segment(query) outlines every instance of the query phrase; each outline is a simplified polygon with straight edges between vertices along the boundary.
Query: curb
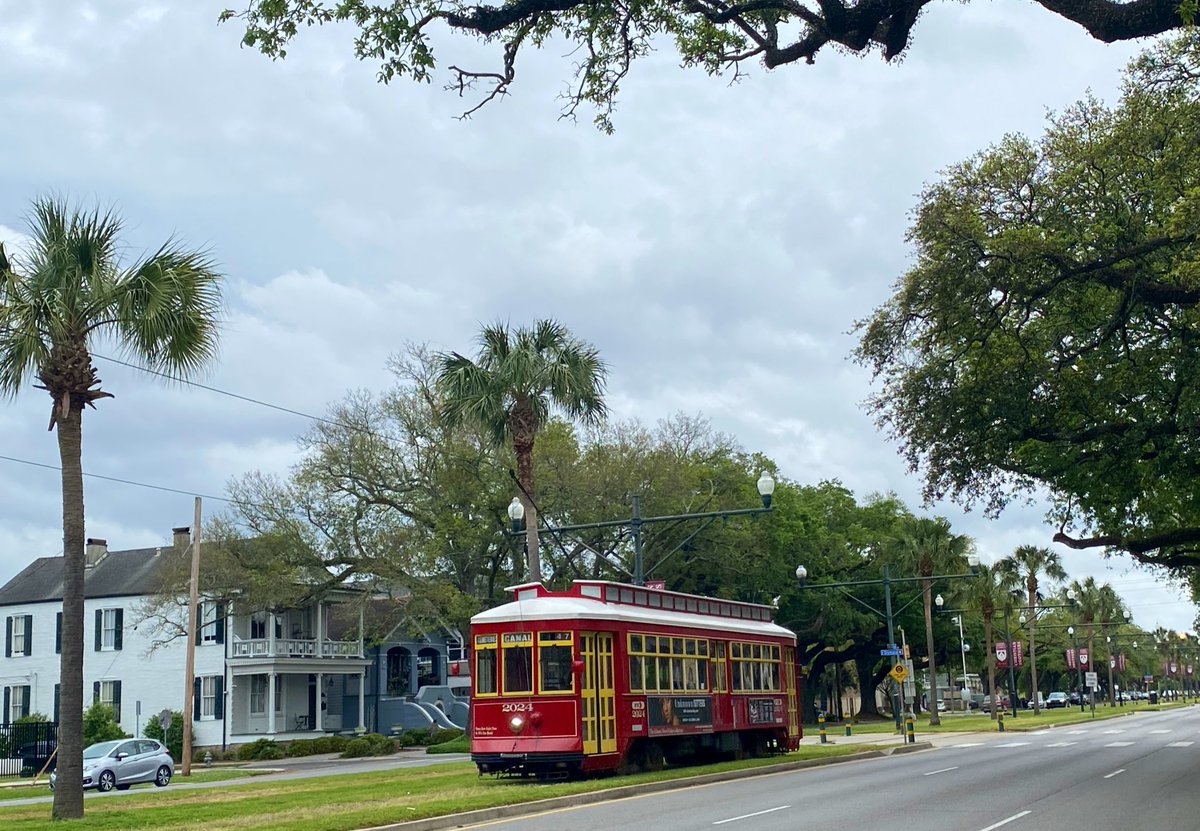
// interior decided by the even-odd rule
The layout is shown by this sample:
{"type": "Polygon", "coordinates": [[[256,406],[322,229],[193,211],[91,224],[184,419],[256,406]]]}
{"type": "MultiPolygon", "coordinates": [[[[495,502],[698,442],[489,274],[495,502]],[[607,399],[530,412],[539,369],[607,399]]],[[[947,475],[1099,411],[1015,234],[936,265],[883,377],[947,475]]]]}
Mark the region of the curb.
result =
{"type": "Polygon", "coordinates": [[[801,760],[754,768],[688,777],[660,782],[623,786],[603,790],[513,804],[372,827],[365,831],[438,831],[573,807],[595,804],[646,794],[672,791],[696,786],[743,779],[764,775],[787,772],[913,752],[933,748],[930,742],[919,742],[915,744],[861,752],[831,758],[801,760]]]}

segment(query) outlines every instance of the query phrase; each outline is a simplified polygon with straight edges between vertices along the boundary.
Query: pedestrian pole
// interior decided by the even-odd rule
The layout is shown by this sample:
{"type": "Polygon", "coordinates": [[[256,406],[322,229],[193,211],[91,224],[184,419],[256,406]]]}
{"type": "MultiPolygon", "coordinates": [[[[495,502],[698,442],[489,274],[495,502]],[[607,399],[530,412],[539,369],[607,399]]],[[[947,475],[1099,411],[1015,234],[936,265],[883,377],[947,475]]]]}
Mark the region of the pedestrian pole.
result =
{"type": "Polygon", "coordinates": [[[852,729],[851,724],[847,723],[844,728],[846,737],[852,737],[852,729]]]}
{"type": "Polygon", "coordinates": [[[820,742],[823,744],[827,743],[826,722],[825,714],[821,711],[818,715],[818,719],[820,742]]]}
{"type": "Polygon", "coordinates": [[[997,712],[997,718],[998,732],[1005,732],[1004,717],[1004,713],[1002,710],[997,712]]]}
{"type": "Polygon", "coordinates": [[[910,712],[906,714],[905,722],[906,734],[906,742],[911,744],[915,742],[915,718],[913,713],[910,712]]]}

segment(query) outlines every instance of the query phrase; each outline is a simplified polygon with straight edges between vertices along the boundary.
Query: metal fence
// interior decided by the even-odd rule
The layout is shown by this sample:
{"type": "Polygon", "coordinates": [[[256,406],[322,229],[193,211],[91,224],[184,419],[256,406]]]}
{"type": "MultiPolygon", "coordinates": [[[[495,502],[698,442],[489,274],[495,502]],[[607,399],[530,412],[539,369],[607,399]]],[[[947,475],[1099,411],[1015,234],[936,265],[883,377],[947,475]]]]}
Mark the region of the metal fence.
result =
{"type": "Polygon", "coordinates": [[[47,773],[53,769],[52,757],[57,746],[57,735],[58,725],[53,722],[31,723],[0,724],[0,778],[31,777],[36,775],[45,768],[47,773]]]}

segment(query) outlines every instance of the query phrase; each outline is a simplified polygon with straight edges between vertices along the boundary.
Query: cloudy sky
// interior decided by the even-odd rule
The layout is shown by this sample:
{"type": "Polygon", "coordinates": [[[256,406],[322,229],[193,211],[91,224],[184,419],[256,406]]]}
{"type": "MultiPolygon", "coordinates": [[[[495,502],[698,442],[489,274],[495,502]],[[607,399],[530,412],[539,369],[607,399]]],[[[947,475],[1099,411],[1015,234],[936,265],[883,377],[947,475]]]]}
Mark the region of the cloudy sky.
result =
{"type": "MultiPolygon", "coordinates": [[[[239,48],[240,28],[215,23],[223,3],[0,1],[0,239],[19,245],[29,200],[48,191],[115,204],[125,215],[132,249],[151,247],[173,233],[212,250],[227,274],[228,323],[219,364],[204,380],[212,386],[315,414],[353,388],[386,386],[385,358],[409,341],[468,351],[481,322],[555,317],[598,347],[610,364],[613,414],[652,423],[675,412],[704,413],[717,428],[777,460],[786,476],[806,484],[837,478],[861,496],[891,489],[917,507],[920,487],[859,406],[870,391],[868,375],[849,360],[852,324],[882,302],[910,260],[903,233],[917,194],[940,170],[1013,131],[1040,133],[1047,111],[1062,108],[1090,90],[1111,101],[1135,44],[1104,45],[1030,2],[938,3],[918,23],[912,52],[898,65],[823,52],[814,65],[752,70],[738,85],[681,68],[669,48],[641,62],[624,85],[613,136],[557,118],[572,63],[565,45],[522,56],[512,96],[460,122],[466,102],[434,85],[376,84],[374,67],[353,60],[348,29],[306,32],[282,63],[239,48]]],[[[105,388],[117,394],[85,417],[84,469],[92,473],[213,496],[247,470],[286,471],[305,420],[192,388],[170,388],[141,373],[98,359],[105,388]]],[[[0,459],[0,584],[34,558],[62,550],[57,472],[0,459]]],[[[192,498],[89,478],[86,484],[88,533],[120,548],[166,543],[172,526],[191,524],[192,498]]],[[[1193,604],[1126,561],[1062,549],[1070,573],[1115,582],[1143,627],[1192,628],[1193,604]]],[[[0,455],[53,466],[58,463],[45,394],[33,389],[0,407],[0,455]]],[[[1024,543],[1049,544],[1041,505],[1011,509],[997,522],[949,505],[934,505],[992,559],[1024,543]]],[[[444,38],[442,64],[489,57],[485,46],[444,38]]]]}

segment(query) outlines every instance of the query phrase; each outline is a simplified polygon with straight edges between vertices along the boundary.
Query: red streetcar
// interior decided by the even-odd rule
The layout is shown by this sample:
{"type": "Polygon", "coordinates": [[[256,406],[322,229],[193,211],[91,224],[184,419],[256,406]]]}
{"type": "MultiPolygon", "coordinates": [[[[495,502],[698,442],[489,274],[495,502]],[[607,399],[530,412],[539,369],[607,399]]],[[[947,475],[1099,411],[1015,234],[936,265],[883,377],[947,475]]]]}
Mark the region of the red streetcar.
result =
{"type": "Polygon", "coordinates": [[[582,580],[563,592],[551,592],[538,583],[514,587],[514,601],[474,616],[471,627],[474,664],[471,715],[471,752],[480,772],[550,776],[612,771],[659,770],[665,761],[768,754],[797,748],[801,736],[795,634],[773,623],[771,607],[602,581],[582,580]]]}

